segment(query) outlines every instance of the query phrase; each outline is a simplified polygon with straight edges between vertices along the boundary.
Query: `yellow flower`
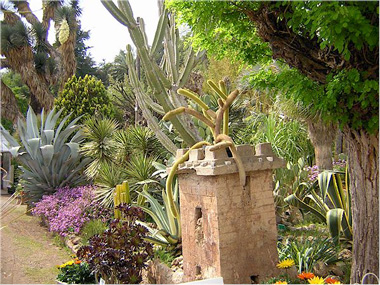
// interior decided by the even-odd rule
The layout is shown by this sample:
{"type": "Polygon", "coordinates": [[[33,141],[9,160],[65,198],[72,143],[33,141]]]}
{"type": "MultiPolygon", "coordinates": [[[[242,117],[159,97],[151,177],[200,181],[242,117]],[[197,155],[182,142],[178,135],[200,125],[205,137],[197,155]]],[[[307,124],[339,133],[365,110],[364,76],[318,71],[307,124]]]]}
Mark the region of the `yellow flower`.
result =
{"type": "Polygon", "coordinates": [[[295,265],[295,264],[294,260],[290,259],[286,259],[277,264],[277,267],[283,269],[289,268],[295,265]]]}
{"type": "Polygon", "coordinates": [[[273,284],[289,284],[285,281],[279,280],[281,281],[277,281],[276,283],[273,284]]]}
{"type": "Polygon", "coordinates": [[[314,277],[310,279],[308,279],[309,284],[324,284],[324,279],[320,277],[314,276],[316,277],[314,277]]]}

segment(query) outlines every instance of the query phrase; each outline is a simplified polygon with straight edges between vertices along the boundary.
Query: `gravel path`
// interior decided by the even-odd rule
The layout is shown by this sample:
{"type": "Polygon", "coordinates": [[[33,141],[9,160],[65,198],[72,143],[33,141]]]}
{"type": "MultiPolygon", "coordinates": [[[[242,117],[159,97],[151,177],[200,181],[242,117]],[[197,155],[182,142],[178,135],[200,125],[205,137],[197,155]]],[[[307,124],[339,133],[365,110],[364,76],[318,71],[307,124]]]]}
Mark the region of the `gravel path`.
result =
{"type": "MultiPolygon", "coordinates": [[[[1,246],[1,269],[0,284],[55,284],[55,278],[58,273],[56,266],[65,262],[71,259],[69,252],[57,246],[52,235],[45,228],[40,225],[38,218],[23,214],[26,210],[26,206],[22,205],[18,205],[13,212],[9,215],[1,217],[1,228],[0,232],[1,246]]],[[[3,205],[9,196],[2,195],[0,198],[0,204],[3,205]]]]}

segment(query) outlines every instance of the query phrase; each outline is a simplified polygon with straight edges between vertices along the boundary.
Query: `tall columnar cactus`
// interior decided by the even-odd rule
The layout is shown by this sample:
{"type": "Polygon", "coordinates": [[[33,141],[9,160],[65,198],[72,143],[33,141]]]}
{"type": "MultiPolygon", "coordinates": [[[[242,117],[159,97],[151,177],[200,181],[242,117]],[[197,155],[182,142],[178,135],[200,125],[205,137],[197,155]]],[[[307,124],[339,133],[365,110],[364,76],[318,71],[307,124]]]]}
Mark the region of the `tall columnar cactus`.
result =
{"type": "MultiPolygon", "coordinates": [[[[148,93],[143,89],[137,74],[130,46],[128,48],[127,62],[129,70],[129,76],[131,84],[134,89],[139,106],[142,110],[144,118],[148,121],[149,127],[154,131],[161,142],[168,150],[174,154],[177,148],[165,134],[161,130],[157,120],[152,114],[152,110],[157,113],[162,115],[176,108],[187,105],[185,100],[177,96],[176,91],[185,85],[189,78],[191,71],[203,58],[204,52],[195,53],[190,46],[185,61],[184,66],[180,66],[178,46],[179,38],[179,34],[175,24],[174,15],[169,15],[161,1],[161,15],[159,19],[158,25],[152,45],[149,47],[144,27],[144,20],[139,17],[138,22],[134,19],[131,7],[128,1],[118,1],[118,7],[110,0],[101,0],[103,4],[112,15],[122,24],[127,27],[138,54],[147,77],[149,86],[152,91],[148,93]],[[164,50],[164,54],[160,66],[155,62],[154,56],[163,44],[164,50]],[[149,96],[153,95],[154,99],[149,96]]],[[[186,144],[193,145],[199,138],[198,132],[194,127],[190,119],[174,117],[170,120],[186,144]]]]}
{"type": "Polygon", "coordinates": [[[114,195],[114,215],[115,219],[120,219],[121,217],[121,211],[117,209],[118,206],[123,203],[127,203],[130,204],[131,202],[130,192],[129,189],[129,185],[127,181],[124,181],[122,184],[118,185],[116,185],[116,187],[114,195]]]}

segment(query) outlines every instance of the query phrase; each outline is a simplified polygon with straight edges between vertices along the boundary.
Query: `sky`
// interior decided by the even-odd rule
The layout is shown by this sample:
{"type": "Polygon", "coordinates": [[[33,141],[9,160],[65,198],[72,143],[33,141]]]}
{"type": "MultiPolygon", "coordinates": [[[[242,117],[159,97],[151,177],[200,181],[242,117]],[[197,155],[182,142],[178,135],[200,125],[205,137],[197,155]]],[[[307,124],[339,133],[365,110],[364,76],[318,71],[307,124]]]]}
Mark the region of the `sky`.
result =
{"type": "MultiPolygon", "coordinates": [[[[82,9],[82,14],[80,18],[83,30],[85,31],[90,30],[90,39],[84,43],[91,47],[89,51],[96,62],[100,63],[104,60],[107,62],[112,62],[115,56],[119,53],[120,49],[125,49],[127,44],[133,45],[131,38],[130,40],[128,29],[117,21],[106,9],[101,3],[100,0],[79,0],[79,4],[82,9]]],[[[144,19],[146,31],[149,43],[152,43],[158,20],[158,11],[157,0],[129,0],[134,14],[134,18],[140,17],[144,19]]],[[[41,0],[29,0],[31,10],[35,12],[36,16],[41,19],[42,17],[41,0]]],[[[52,29],[49,39],[54,39],[54,33],[52,29]]]]}

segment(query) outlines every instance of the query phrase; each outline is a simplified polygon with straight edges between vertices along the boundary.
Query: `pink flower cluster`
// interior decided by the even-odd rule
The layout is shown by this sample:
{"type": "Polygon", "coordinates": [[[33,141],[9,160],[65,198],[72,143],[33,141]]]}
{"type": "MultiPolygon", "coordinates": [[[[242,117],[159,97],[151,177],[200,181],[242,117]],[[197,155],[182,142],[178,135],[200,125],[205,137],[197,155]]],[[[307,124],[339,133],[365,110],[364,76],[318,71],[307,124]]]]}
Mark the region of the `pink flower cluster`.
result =
{"type": "MultiPolygon", "coordinates": [[[[305,169],[309,172],[308,177],[309,181],[312,183],[318,179],[319,170],[317,165],[313,165],[312,167],[306,167],[305,169]]],[[[340,171],[344,172],[346,167],[346,162],[343,158],[343,160],[339,159],[338,161],[334,161],[333,164],[333,170],[336,171],[340,171]]]]}
{"type": "Polygon", "coordinates": [[[66,187],[58,189],[54,195],[43,196],[42,200],[37,203],[32,211],[32,215],[41,216],[47,219],[49,226],[49,231],[55,232],[62,236],[65,236],[71,232],[78,233],[85,222],[91,219],[92,213],[97,212],[93,209],[98,207],[96,202],[94,202],[95,194],[94,187],[89,185],[73,188],[66,187]]]}

